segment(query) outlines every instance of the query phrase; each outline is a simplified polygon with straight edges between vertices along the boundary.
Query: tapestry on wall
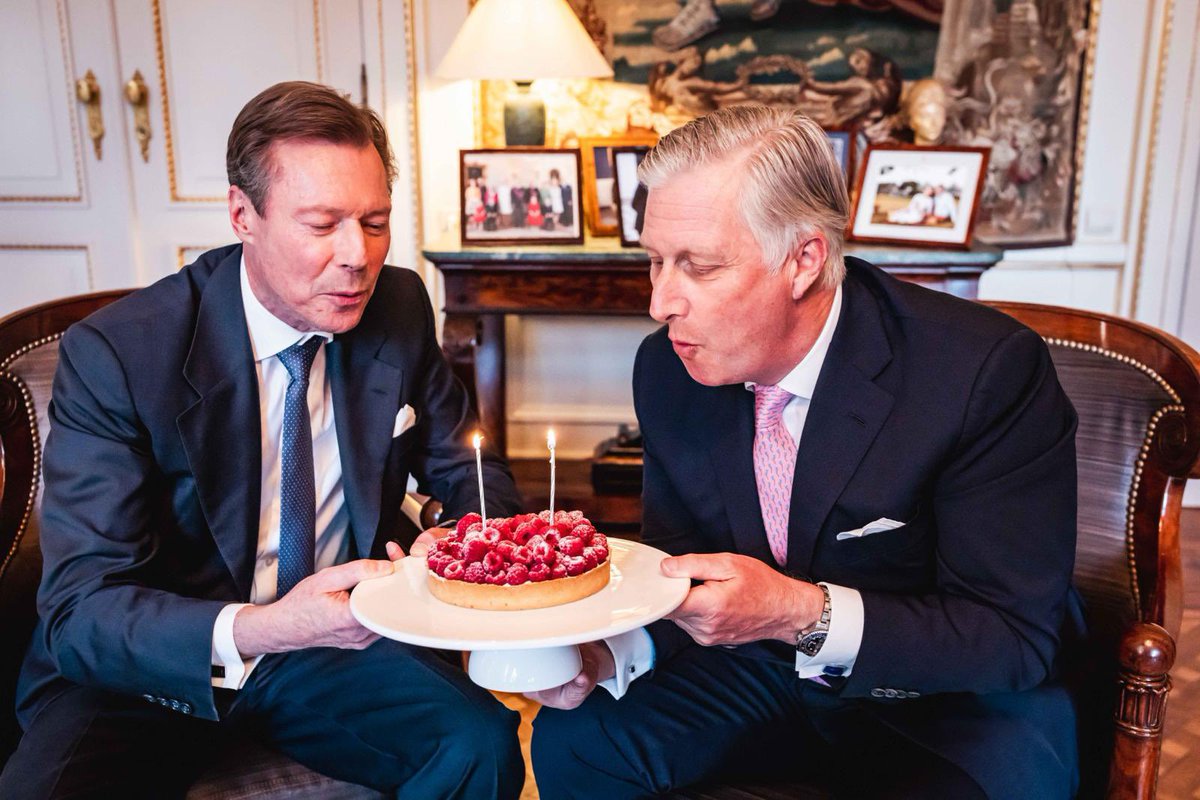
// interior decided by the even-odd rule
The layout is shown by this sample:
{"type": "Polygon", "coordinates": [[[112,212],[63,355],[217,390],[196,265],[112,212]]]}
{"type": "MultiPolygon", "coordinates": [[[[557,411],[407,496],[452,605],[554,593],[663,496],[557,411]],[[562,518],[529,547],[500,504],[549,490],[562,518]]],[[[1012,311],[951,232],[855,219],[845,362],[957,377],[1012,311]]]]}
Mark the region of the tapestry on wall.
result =
{"type": "MultiPolygon", "coordinates": [[[[1076,127],[1087,46],[1087,0],[752,0],[568,0],[614,68],[614,81],[548,81],[538,86],[548,108],[547,143],[573,147],[580,137],[613,135],[649,128],[661,135],[692,118],[729,104],[766,103],[799,108],[828,129],[856,130],[863,145],[904,139],[901,104],[907,85],[934,75],[948,86],[948,124],[939,144],[992,147],[975,239],[1002,246],[1043,246],[1071,241],[1076,174],[1076,127]]],[[[488,80],[482,87],[479,142],[486,147],[503,145],[501,110],[507,83],[488,80]]]]}

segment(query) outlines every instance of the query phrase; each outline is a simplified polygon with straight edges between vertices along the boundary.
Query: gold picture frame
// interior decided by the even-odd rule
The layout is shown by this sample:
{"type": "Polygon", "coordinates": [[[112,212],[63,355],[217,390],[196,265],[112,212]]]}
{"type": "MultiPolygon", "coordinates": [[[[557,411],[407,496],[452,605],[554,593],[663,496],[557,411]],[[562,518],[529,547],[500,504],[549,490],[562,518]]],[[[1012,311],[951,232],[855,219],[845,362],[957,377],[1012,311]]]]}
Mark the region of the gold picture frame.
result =
{"type": "Polygon", "coordinates": [[[618,208],[616,203],[602,204],[600,200],[597,171],[597,151],[604,151],[602,157],[606,160],[607,168],[601,170],[600,180],[610,187],[608,196],[612,198],[612,189],[615,185],[615,174],[613,170],[612,153],[615,148],[635,146],[654,146],[658,140],[658,135],[651,131],[636,131],[613,136],[579,137],[579,148],[582,154],[583,187],[582,196],[587,225],[593,236],[617,236],[619,232],[618,208]],[[605,208],[612,209],[606,214],[605,208]]]}

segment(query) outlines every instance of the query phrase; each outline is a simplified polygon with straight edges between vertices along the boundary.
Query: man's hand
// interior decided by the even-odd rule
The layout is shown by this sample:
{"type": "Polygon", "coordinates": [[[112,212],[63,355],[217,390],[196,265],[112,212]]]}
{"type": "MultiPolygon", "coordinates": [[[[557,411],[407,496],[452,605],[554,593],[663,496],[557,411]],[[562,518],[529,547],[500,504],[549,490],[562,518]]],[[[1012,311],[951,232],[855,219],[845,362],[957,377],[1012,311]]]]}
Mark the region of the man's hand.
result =
{"type": "Polygon", "coordinates": [[[299,582],[285,596],[268,605],[243,607],[234,618],[233,637],[239,651],[246,659],[265,653],[284,652],[312,647],[335,647],[345,649],[364,649],[380,637],[360,625],[349,610],[349,591],[362,581],[393,574],[393,561],[404,557],[402,549],[397,545],[387,547],[392,561],[361,559],[323,569],[299,582]]]}
{"type": "Polygon", "coordinates": [[[756,558],[729,553],[714,554],[692,554],[664,559],[661,563],[662,574],[672,577],[686,577],[705,581],[690,590],[683,603],[668,616],[700,645],[735,645],[774,638],[794,645],[798,631],[813,625],[818,619],[825,603],[820,587],[787,577],[756,558]]]}
{"type": "Polygon", "coordinates": [[[580,673],[569,682],[560,686],[536,692],[525,693],[525,696],[542,704],[556,709],[569,710],[576,708],[584,702],[599,682],[613,677],[615,670],[614,660],[608,645],[601,641],[579,644],[582,665],[580,673]]]}
{"type": "MultiPolygon", "coordinates": [[[[453,528],[433,527],[421,533],[416,539],[410,549],[411,556],[425,556],[430,546],[438,539],[442,538],[452,532],[453,528]]],[[[389,557],[391,554],[390,546],[394,543],[389,543],[389,557]]]]}

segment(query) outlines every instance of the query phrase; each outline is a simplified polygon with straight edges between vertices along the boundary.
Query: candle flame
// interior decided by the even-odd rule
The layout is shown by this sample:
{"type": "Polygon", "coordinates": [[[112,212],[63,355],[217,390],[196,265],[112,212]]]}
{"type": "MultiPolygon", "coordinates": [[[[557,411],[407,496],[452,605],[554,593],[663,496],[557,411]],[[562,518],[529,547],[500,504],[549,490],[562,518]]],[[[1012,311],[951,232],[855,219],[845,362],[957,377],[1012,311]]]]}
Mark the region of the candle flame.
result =
{"type": "Polygon", "coordinates": [[[473,435],[473,445],[476,450],[480,449],[483,437],[478,432],[473,435]]]}
{"type": "Polygon", "coordinates": [[[553,429],[549,429],[547,435],[547,444],[549,448],[553,450],[556,446],[556,437],[555,433],[553,429]]]}

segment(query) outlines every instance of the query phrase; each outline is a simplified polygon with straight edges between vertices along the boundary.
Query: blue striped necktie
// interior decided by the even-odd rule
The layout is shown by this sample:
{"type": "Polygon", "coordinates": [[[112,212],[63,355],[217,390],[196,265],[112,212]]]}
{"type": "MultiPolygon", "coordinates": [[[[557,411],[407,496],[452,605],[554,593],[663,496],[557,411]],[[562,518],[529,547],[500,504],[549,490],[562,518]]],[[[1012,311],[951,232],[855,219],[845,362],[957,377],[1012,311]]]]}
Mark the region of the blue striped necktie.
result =
{"type": "Polygon", "coordinates": [[[277,597],[282,597],[301,580],[313,573],[315,552],[315,489],[311,427],[307,399],[310,369],[322,341],[322,337],[314,336],[303,342],[295,344],[277,355],[291,377],[285,396],[282,446],[280,527],[277,585],[277,597]]]}

